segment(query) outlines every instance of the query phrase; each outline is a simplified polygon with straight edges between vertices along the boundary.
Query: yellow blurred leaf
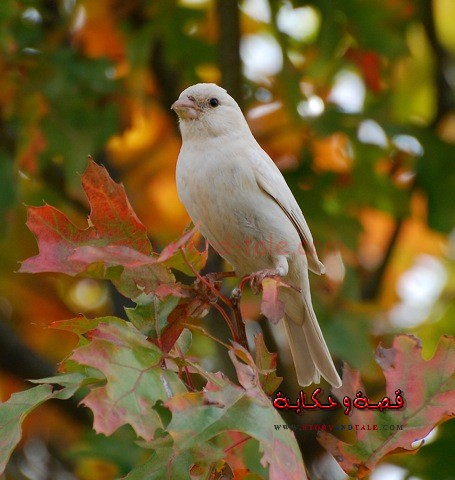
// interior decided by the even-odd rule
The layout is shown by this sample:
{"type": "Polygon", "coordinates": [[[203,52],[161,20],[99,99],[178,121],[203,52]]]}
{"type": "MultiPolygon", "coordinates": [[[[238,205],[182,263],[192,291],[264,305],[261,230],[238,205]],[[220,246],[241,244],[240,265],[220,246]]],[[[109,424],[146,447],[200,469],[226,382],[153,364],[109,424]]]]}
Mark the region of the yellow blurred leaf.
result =
{"type": "Polygon", "coordinates": [[[119,468],[115,465],[104,460],[99,459],[95,458],[82,458],[78,463],[76,471],[77,478],[81,480],[113,480],[119,477],[119,468]]]}
{"type": "Polygon", "coordinates": [[[155,104],[149,105],[145,107],[135,102],[131,107],[130,120],[131,126],[121,134],[113,137],[109,140],[107,147],[110,158],[116,165],[121,166],[125,164],[134,163],[139,159],[145,156],[150,156],[154,147],[163,142],[163,138],[171,133],[171,126],[167,117],[159,106],[155,104]]]}
{"type": "Polygon", "coordinates": [[[352,158],[349,154],[349,144],[346,135],[342,133],[336,133],[330,136],[320,139],[313,140],[313,162],[316,169],[324,171],[332,171],[338,173],[346,173],[350,171],[352,167],[352,158]]]}
{"type": "Polygon", "coordinates": [[[122,36],[118,30],[113,16],[115,11],[115,0],[85,0],[80,3],[77,10],[75,24],[74,41],[81,46],[88,57],[101,57],[105,56],[115,60],[124,56],[124,42],[122,36]]]}

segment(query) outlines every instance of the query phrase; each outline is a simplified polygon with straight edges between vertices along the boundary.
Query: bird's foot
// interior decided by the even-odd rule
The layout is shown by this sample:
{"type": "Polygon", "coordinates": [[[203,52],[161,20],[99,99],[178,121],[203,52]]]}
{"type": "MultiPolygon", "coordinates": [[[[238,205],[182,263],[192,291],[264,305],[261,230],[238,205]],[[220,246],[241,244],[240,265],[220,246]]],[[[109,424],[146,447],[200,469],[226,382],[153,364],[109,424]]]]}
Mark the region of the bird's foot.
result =
{"type": "Polygon", "coordinates": [[[262,290],[262,283],[264,279],[268,278],[272,278],[277,282],[278,286],[282,286],[291,288],[296,291],[300,293],[301,292],[301,288],[295,285],[283,281],[283,277],[282,272],[278,269],[265,269],[253,273],[250,275],[243,277],[239,287],[241,291],[248,281],[249,281],[251,289],[254,294],[259,294],[262,290]]]}
{"type": "Polygon", "coordinates": [[[250,286],[254,294],[259,294],[262,289],[262,283],[264,279],[269,278],[274,278],[279,281],[281,281],[282,277],[279,269],[264,269],[253,273],[249,276],[250,286]]]}

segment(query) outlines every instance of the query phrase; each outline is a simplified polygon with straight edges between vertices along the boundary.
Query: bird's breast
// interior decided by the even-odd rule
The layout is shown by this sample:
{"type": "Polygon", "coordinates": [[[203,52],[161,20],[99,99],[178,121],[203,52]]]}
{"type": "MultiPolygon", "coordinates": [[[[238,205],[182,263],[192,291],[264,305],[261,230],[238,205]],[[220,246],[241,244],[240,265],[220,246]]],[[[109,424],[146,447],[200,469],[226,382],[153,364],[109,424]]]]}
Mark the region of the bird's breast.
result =
{"type": "Polygon", "coordinates": [[[277,204],[259,188],[252,168],[245,159],[235,155],[222,155],[218,152],[195,155],[182,149],[177,166],[177,186],[180,197],[194,223],[200,223],[201,232],[218,252],[238,270],[247,273],[265,268],[272,268],[277,244],[283,244],[298,236],[277,204]]]}

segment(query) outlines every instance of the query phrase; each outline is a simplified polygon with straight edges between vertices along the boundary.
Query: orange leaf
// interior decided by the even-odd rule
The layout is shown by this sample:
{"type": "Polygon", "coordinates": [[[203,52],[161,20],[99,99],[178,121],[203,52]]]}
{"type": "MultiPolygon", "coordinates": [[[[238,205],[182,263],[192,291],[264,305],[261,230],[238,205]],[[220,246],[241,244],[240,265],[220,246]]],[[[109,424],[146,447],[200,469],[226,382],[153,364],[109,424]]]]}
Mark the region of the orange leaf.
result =
{"type": "Polygon", "coordinates": [[[346,173],[350,171],[352,167],[352,158],[349,154],[349,146],[347,137],[342,133],[336,133],[331,136],[315,140],[313,143],[314,166],[319,170],[326,171],[332,171],[338,173],[346,173]]]}

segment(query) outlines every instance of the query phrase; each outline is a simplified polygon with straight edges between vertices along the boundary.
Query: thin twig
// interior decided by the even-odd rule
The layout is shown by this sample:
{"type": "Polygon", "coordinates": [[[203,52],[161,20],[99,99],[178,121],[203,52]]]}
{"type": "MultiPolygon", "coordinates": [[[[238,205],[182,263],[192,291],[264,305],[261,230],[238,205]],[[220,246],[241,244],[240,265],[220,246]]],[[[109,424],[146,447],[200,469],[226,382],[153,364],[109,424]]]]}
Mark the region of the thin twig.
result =
{"type": "Polygon", "coordinates": [[[191,330],[197,331],[210,338],[227,349],[229,350],[231,347],[227,344],[213,335],[211,334],[206,330],[198,325],[182,322],[182,325],[186,327],[191,330]]]}
{"type": "MultiPolygon", "coordinates": [[[[189,387],[192,391],[195,391],[195,388],[191,378],[191,376],[187,366],[185,364],[183,367],[187,379],[187,383],[189,387]]],[[[184,360],[184,356],[182,351],[178,344],[176,342],[175,347],[181,359],[184,360]]]]}
{"type": "Polygon", "coordinates": [[[231,302],[237,329],[239,339],[239,343],[249,352],[248,342],[246,332],[245,323],[244,323],[240,308],[240,304],[241,292],[240,287],[233,290],[231,297],[231,302]]]}
{"type": "MultiPolygon", "coordinates": [[[[211,304],[222,315],[232,334],[233,340],[241,344],[245,349],[249,350],[245,327],[239,306],[239,301],[232,296],[231,295],[231,300],[224,295],[210,282],[197,271],[188,259],[183,249],[181,251],[185,262],[193,272],[197,279],[213,292],[216,296],[222,300],[224,304],[233,310],[236,325],[235,327],[225,310],[221,306],[216,303],[211,304]]],[[[224,272],[219,275],[226,277],[231,277],[233,272],[224,272]]]]}
{"type": "Polygon", "coordinates": [[[182,256],[185,262],[199,281],[202,283],[210,290],[229,307],[232,308],[230,300],[224,295],[212,284],[203,277],[194,267],[188,259],[183,249],[181,249],[182,256]]]}
{"type": "Polygon", "coordinates": [[[230,330],[233,337],[233,341],[240,342],[240,339],[235,327],[228,315],[222,307],[216,303],[212,305],[222,316],[226,322],[230,330]]]}
{"type": "Polygon", "coordinates": [[[389,242],[382,260],[378,267],[367,281],[364,283],[361,294],[363,300],[374,300],[377,296],[389,263],[401,232],[404,221],[404,218],[397,218],[394,229],[389,239],[389,242]]]}
{"type": "Polygon", "coordinates": [[[245,275],[241,280],[239,284],[239,288],[242,293],[244,289],[247,284],[251,281],[252,277],[252,275],[245,275]]]}

